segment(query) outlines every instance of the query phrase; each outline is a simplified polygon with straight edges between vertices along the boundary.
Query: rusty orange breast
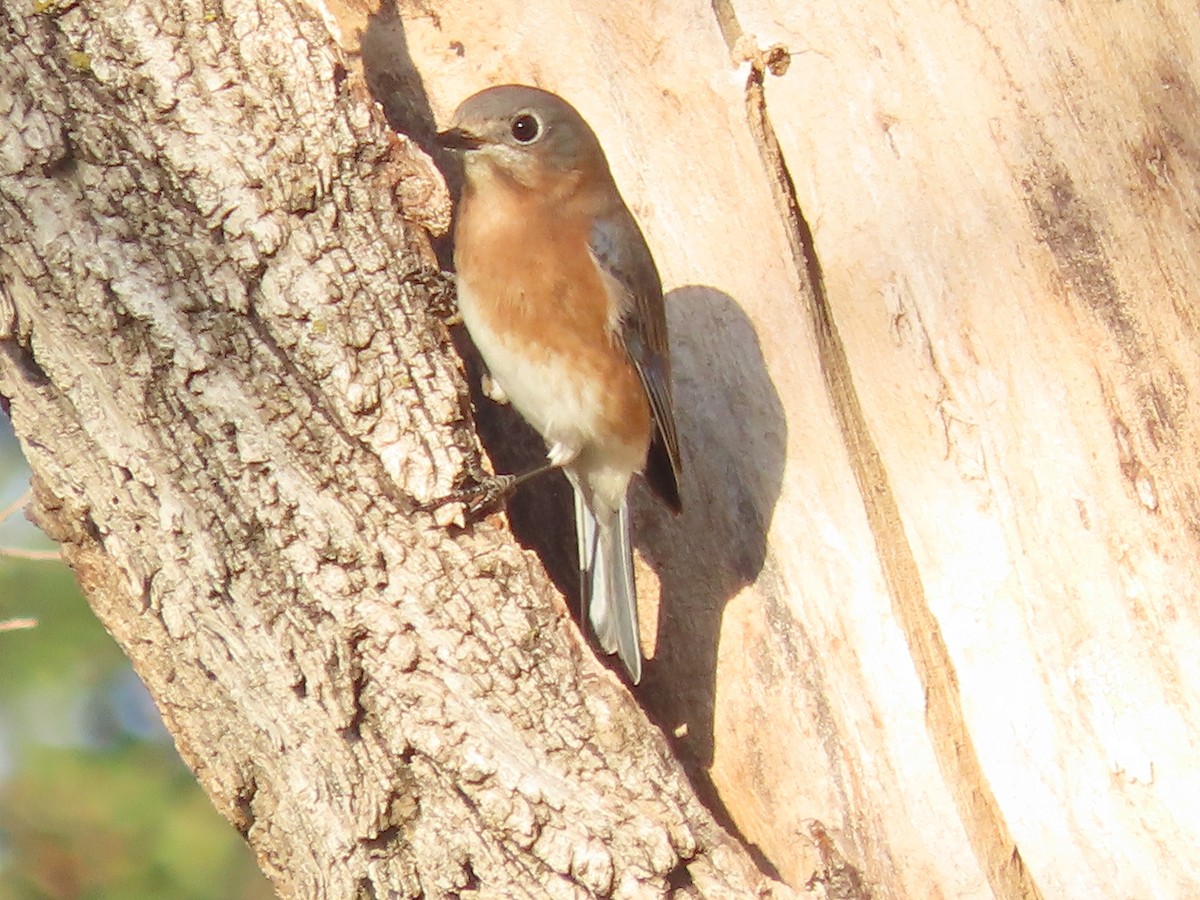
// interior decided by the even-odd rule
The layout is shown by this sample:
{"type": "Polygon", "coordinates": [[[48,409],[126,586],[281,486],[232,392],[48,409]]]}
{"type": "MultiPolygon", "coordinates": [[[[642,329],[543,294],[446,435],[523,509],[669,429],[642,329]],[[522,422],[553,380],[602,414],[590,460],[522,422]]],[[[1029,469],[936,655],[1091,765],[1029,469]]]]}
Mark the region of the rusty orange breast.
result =
{"type": "Polygon", "coordinates": [[[503,174],[486,168],[469,177],[457,220],[455,260],[460,280],[469,283],[477,314],[493,332],[526,348],[532,362],[545,366],[564,366],[601,386],[598,430],[623,444],[649,444],[650,412],[644,390],[619,338],[610,329],[615,303],[588,248],[588,236],[594,212],[584,196],[557,203],[545,200],[559,191],[533,189],[506,178],[503,174]]]}

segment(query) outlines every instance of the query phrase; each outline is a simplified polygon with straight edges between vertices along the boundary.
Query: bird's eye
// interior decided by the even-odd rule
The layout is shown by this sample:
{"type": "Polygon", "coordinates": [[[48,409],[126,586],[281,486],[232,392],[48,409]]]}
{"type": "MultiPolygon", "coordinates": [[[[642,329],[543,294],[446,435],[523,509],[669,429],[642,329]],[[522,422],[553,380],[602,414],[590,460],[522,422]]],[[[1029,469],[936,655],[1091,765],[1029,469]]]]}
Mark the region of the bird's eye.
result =
{"type": "Polygon", "coordinates": [[[540,133],[540,125],[536,117],[529,113],[523,113],[515,118],[511,125],[511,134],[518,143],[527,144],[536,140],[540,133]]]}

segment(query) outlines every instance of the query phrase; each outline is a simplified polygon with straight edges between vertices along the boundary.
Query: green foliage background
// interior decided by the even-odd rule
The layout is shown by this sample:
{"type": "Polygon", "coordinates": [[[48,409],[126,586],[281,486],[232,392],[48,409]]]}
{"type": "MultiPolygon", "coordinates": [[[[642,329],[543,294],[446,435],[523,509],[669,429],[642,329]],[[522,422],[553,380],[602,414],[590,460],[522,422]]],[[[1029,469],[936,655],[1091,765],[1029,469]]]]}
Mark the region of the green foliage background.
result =
{"type": "MultiPolygon", "coordinates": [[[[0,900],[266,900],[273,895],[239,835],[217,814],[178,757],[148,698],[117,646],[92,615],[65,564],[0,556],[0,620],[36,618],[36,628],[0,632],[0,900]]],[[[23,494],[29,477],[6,423],[0,423],[0,507],[23,494]]],[[[49,548],[53,546],[18,514],[0,524],[0,547],[49,548]]]]}

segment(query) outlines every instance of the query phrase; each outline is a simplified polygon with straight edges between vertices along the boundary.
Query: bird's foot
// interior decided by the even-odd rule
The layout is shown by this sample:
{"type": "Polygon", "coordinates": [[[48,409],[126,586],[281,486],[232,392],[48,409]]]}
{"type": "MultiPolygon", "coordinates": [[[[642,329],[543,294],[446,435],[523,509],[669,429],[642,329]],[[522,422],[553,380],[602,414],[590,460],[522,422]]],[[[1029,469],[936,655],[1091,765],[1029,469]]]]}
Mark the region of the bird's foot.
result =
{"type": "Polygon", "coordinates": [[[503,502],[516,486],[520,476],[509,474],[494,475],[484,474],[476,477],[471,485],[455,489],[445,496],[423,503],[419,507],[422,511],[432,513],[452,504],[462,504],[465,508],[465,516],[468,521],[476,521],[495,511],[502,506],[503,502]]]}

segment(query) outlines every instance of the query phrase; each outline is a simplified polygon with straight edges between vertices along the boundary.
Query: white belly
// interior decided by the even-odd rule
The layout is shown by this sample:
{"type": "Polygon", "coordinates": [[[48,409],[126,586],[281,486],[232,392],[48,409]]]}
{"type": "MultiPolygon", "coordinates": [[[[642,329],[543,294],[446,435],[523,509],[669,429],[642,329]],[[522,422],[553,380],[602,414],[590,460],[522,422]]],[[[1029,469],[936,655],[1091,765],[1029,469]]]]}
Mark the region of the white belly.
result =
{"type": "Polygon", "coordinates": [[[498,333],[479,312],[469,285],[459,280],[459,306],[465,324],[491,375],[523,418],[550,444],[557,444],[578,454],[596,439],[597,413],[602,405],[601,387],[592,379],[572,375],[574,360],[565,359],[543,348],[532,354],[524,344],[518,346],[506,335],[498,333]]]}

